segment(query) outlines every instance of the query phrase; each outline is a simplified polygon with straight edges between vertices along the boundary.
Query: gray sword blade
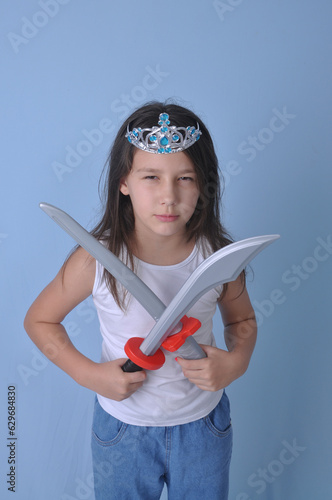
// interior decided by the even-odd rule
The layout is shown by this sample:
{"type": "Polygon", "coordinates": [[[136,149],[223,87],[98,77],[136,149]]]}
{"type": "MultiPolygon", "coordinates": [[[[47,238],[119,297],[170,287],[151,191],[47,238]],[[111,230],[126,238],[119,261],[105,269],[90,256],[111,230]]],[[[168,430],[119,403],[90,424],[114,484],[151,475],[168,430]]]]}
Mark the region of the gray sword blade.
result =
{"type": "Polygon", "coordinates": [[[64,230],[80,245],[106,268],[141,304],[157,322],[164,311],[166,307],[145,283],[130,269],[118,258],[104,246],[76,221],[72,217],[62,210],[52,205],[43,202],[38,205],[48,215],[64,230]]]}
{"type": "Polygon", "coordinates": [[[146,355],[153,355],[181,318],[199,299],[203,295],[212,288],[228,282],[234,281],[250,261],[260,252],[279,237],[279,235],[267,235],[263,236],[254,237],[233,243],[216,252],[204,261],[199,266],[187,280],[180,290],[167,307],[164,312],[140,346],[142,353],[146,355]]]}
{"type": "MultiPolygon", "coordinates": [[[[157,322],[164,312],[166,307],[163,303],[145,283],[130,269],[126,265],[104,246],[76,221],[64,211],[47,203],[43,202],[38,206],[48,215],[79,244],[86,250],[108,270],[137,300],[153,318],[157,322]]],[[[200,359],[206,356],[204,352],[193,338],[188,337],[185,343],[178,351],[181,356],[190,359],[200,359]]]]}

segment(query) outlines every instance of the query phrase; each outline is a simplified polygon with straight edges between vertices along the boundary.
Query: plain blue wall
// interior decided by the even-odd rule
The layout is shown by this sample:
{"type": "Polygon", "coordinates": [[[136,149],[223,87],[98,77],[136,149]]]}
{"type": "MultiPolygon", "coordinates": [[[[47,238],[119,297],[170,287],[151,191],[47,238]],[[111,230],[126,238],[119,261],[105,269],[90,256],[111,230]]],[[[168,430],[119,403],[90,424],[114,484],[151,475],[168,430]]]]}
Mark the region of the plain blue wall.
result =
{"type": "MultiPolygon", "coordinates": [[[[193,1],[187,2],[125,1],[29,0],[1,5],[1,163],[0,232],[1,284],[0,497],[5,499],[14,497],[5,484],[8,471],[7,386],[15,384],[17,408],[16,475],[16,500],[54,500],[93,499],[89,443],[93,394],[78,386],[40,354],[22,329],[24,313],[40,290],[52,279],[74,242],[41,212],[37,203],[47,201],[63,208],[89,228],[98,217],[98,179],[116,130],[130,110],[148,100],[174,97],[200,114],[211,130],[225,176],[224,221],[236,239],[267,233],[281,233],[281,239],[253,261],[254,278],[249,274],[248,286],[260,325],[258,341],[249,371],[229,388],[234,428],[234,448],[231,475],[230,500],[306,500],[331,498],[331,420],[331,272],[332,268],[331,187],[331,3],[327,0],[255,0],[193,1]]],[[[77,347],[97,361],[99,357],[100,341],[97,320],[90,299],[70,314],[65,322],[77,347]]],[[[216,317],[215,333],[222,346],[222,322],[216,317]]]]}

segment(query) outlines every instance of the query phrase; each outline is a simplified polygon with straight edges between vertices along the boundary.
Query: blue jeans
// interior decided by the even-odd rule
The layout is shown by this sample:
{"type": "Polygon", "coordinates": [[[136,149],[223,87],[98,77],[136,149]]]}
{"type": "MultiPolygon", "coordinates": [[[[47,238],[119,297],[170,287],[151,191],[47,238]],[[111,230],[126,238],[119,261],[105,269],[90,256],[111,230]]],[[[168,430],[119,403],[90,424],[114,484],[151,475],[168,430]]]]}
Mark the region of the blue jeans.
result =
{"type": "Polygon", "coordinates": [[[208,416],[186,424],[167,427],[146,427],[126,424],[116,419],[103,410],[96,399],[94,413],[92,431],[92,451],[96,500],[156,500],[160,498],[165,482],[167,486],[169,500],[200,500],[208,498],[210,500],[228,500],[229,470],[232,448],[232,430],[228,397],[224,392],[219,404],[208,416]]]}

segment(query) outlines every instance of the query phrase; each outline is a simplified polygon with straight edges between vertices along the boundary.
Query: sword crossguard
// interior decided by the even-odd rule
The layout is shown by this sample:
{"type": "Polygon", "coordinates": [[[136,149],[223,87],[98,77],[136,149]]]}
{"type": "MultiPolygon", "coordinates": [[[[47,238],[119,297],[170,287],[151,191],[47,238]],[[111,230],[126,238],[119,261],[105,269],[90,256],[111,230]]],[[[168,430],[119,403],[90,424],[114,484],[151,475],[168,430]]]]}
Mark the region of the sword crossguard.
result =
{"type": "Polygon", "coordinates": [[[126,342],[124,349],[126,354],[130,360],[140,367],[144,369],[150,370],[154,370],[158,369],[162,367],[165,361],[165,355],[159,348],[154,355],[144,355],[140,349],[140,346],[144,340],[144,338],[137,337],[133,337],[126,342]]]}
{"type": "MultiPolygon", "coordinates": [[[[127,341],[125,348],[125,352],[129,359],[139,367],[150,370],[155,370],[161,368],[165,361],[165,356],[160,348],[152,355],[144,355],[140,349],[140,346],[144,340],[144,338],[134,337],[127,341]]],[[[185,314],[180,321],[183,325],[180,331],[166,338],[162,345],[163,348],[168,351],[173,352],[179,349],[185,342],[187,338],[195,333],[201,327],[201,322],[197,319],[190,317],[188,318],[185,314]]],[[[134,371],[132,370],[123,370],[126,371],[134,371]]]]}
{"type": "Polygon", "coordinates": [[[162,344],[162,347],[168,351],[173,352],[179,349],[185,342],[187,338],[192,335],[201,327],[201,323],[198,319],[184,315],[181,320],[182,325],[182,329],[178,333],[171,335],[166,338],[162,344]]]}

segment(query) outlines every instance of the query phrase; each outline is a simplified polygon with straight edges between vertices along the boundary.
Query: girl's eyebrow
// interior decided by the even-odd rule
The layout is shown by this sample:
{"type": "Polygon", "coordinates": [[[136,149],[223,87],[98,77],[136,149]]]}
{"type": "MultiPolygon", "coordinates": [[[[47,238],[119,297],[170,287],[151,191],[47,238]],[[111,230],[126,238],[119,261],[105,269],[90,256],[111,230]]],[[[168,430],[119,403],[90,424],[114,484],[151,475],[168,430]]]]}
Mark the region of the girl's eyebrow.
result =
{"type": "MultiPolygon", "coordinates": [[[[136,173],[140,173],[142,172],[147,173],[145,172],[152,173],[163,173],[164,171],[164,169],[160,169],[151,167],[141,167],[136,170],[136,173]]],[[[196,171],[192,168],[190,167],[186,167],[184,168],[180,168],[177,174],[182,175],[188,173],[194,174],[195,172],[196,171]]]]}
{"type": "Polygon", "coordinates": [[[161,172],[161,169],[158,169],[150,167],[141,167],[136,170],[137,173],[144,172],[151,172],[156,173],[161,172]]]}

